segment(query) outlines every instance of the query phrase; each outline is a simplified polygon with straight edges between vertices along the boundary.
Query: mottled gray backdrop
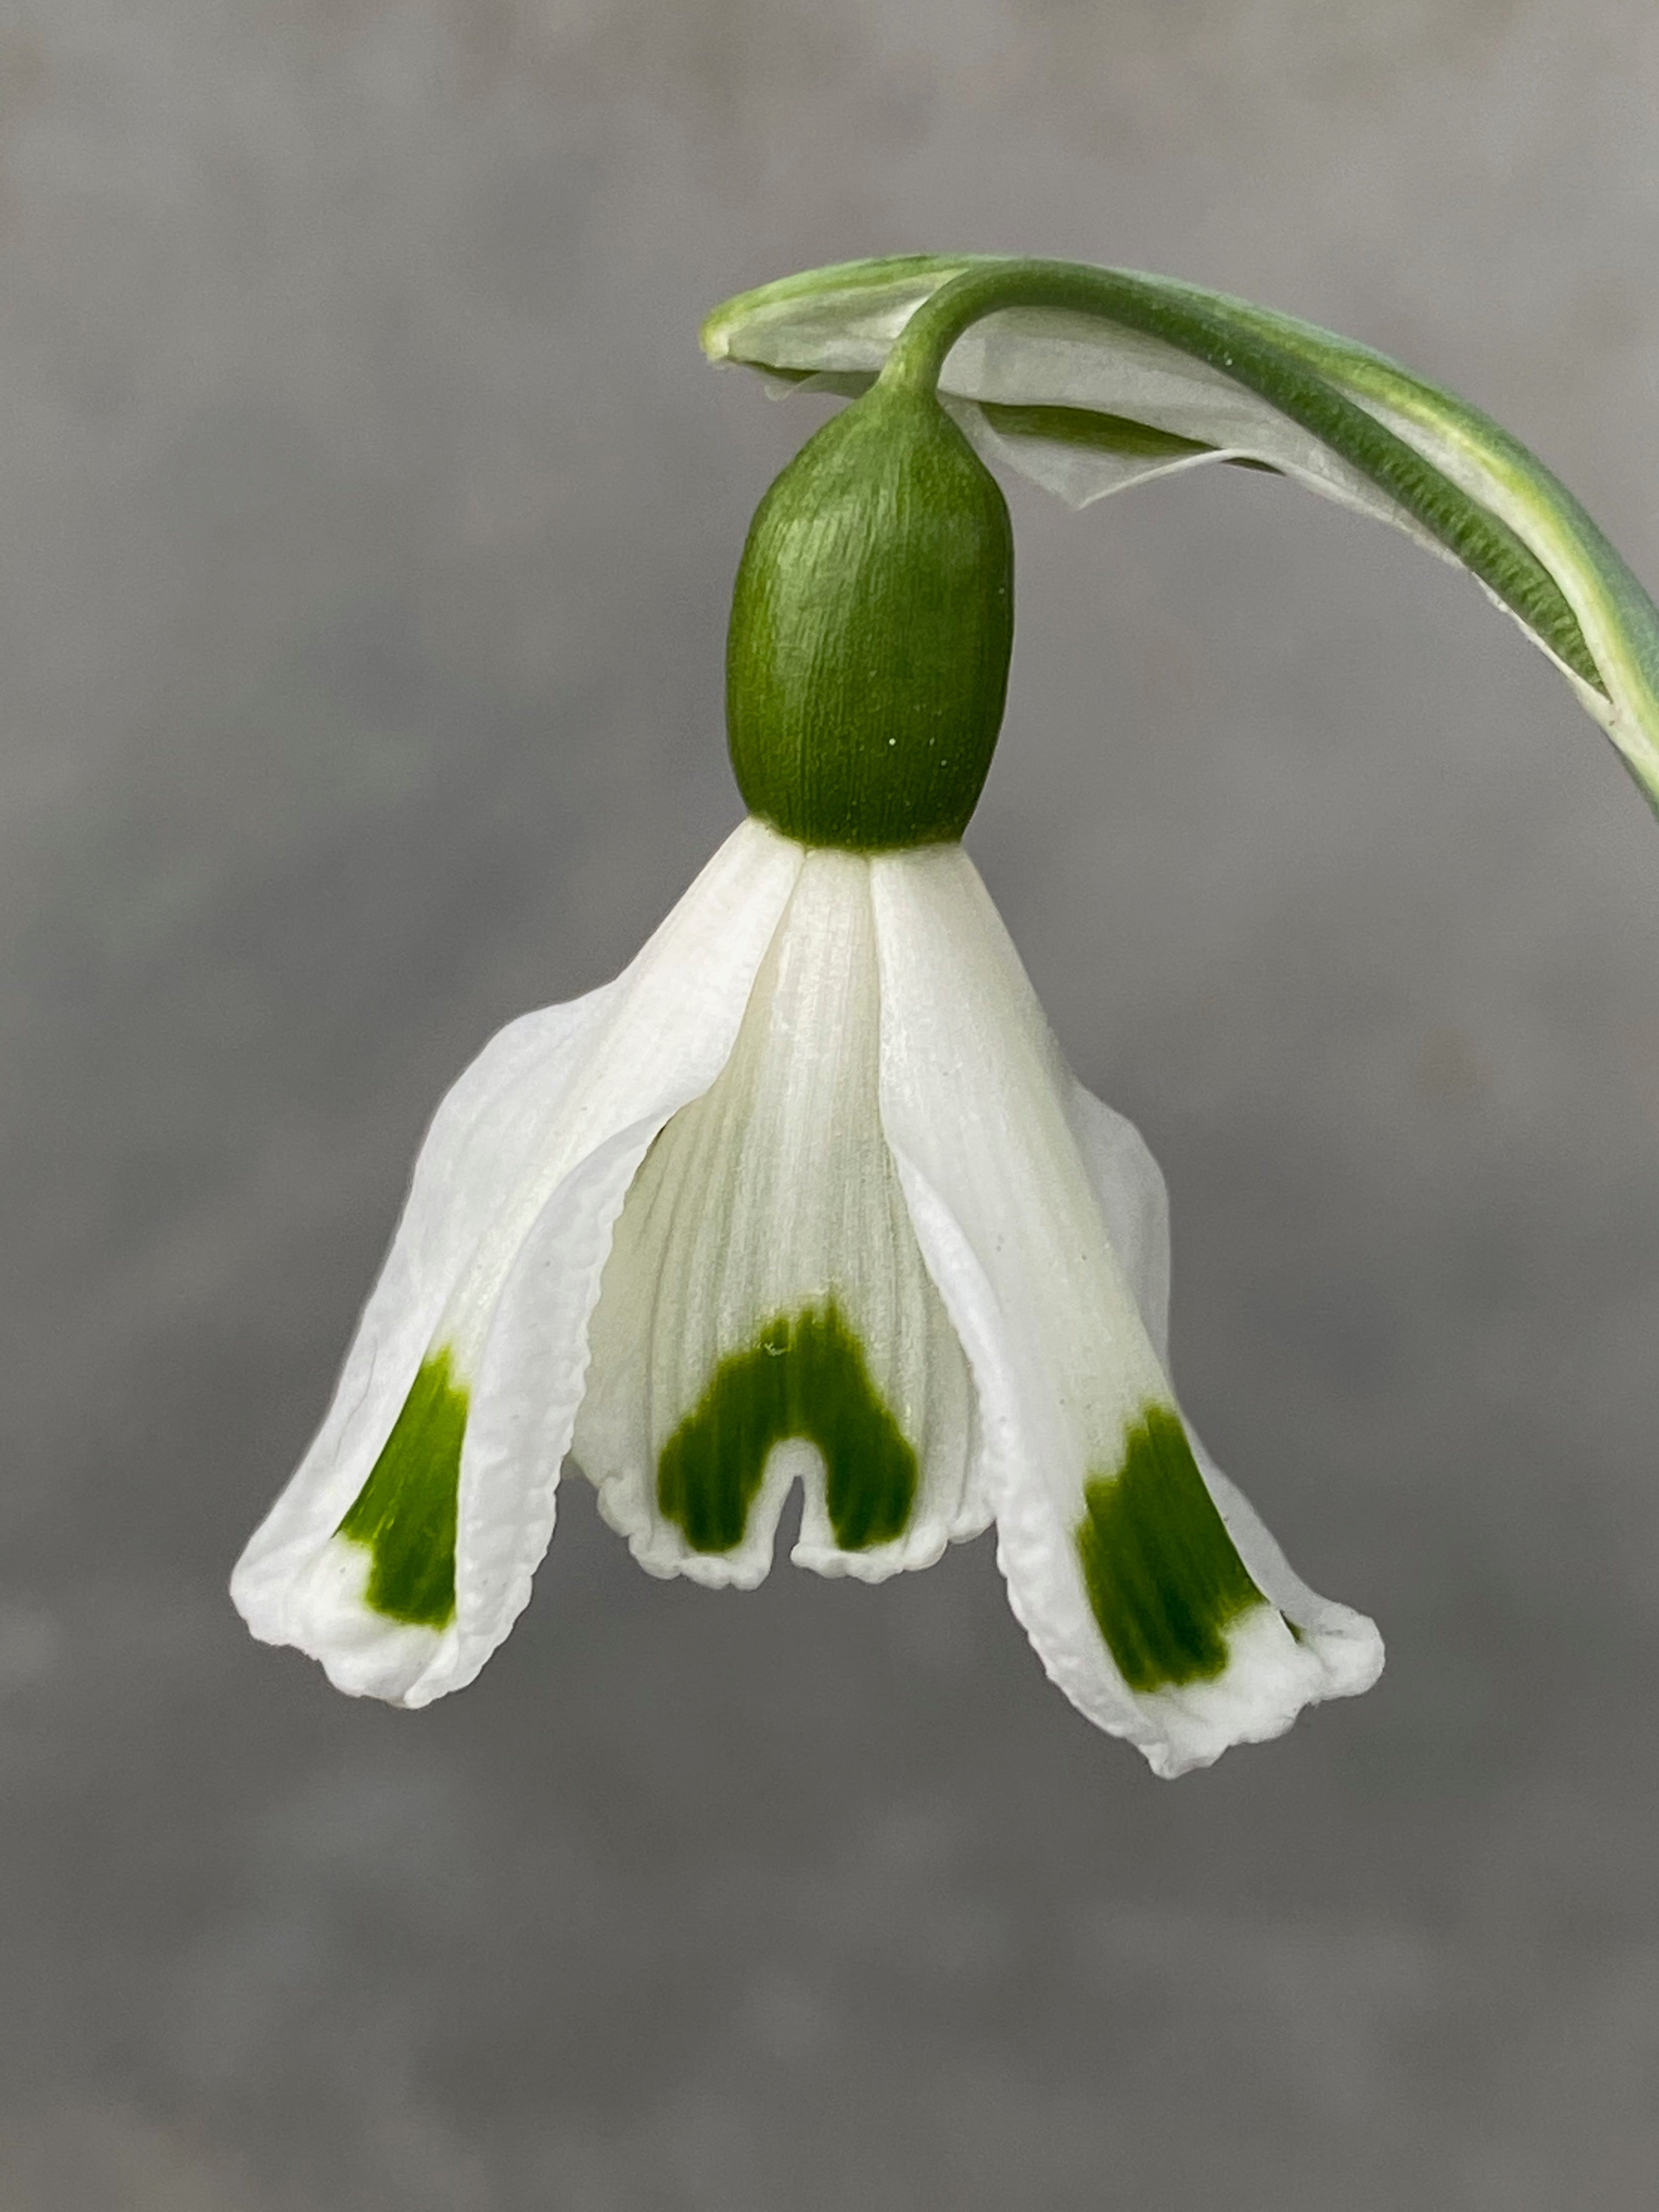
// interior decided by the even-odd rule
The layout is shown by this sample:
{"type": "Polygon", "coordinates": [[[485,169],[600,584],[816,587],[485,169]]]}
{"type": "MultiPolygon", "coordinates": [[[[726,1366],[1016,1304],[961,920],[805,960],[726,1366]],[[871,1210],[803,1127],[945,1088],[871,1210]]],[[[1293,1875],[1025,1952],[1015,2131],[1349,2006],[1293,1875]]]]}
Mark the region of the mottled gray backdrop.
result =
{"type": "Polygon", "coordinates": [[[724,603],[749,511],[823,401],[777,405],[696,351],[700,314],[732,289],[819,260],[917,247],[1018,249],[1168,269],[1337,325],[1467,390],[1554,463],[1650,581],[1659,576],[1659,23],[1650,0],[10,0],[0,33],[0,606],[3,607],[4,1454],[0,1504],[0,2212],[1162,2212],[1640,2210],[1659,2163],[1659,829],[1553,673],[1474,590],[1395,538],[1267,479],[1204,471],[1076,515],[1016,490],[1023,611],[1008,732],[971,841],[1080,1073],[1148,1130],[1176,1194],[1177,1370],[1188,1404],[1313,1580],[1380,1618],[1392,1656],[1378,1690],[1173,1786],[1085,1726],[1047,1685],[1005,1608],[988,1542],[878,1591],[778,1571],[748,1598],[649,1583],[574,1492],[529,1615],[476,1688],[419,1717],[343,1700],[306,1661],[248,1644],[222,1593],[228,1565],[315,1423],[435,1097],[496,1024],[611,975],[737,817],[720,744],[724,603]]]}

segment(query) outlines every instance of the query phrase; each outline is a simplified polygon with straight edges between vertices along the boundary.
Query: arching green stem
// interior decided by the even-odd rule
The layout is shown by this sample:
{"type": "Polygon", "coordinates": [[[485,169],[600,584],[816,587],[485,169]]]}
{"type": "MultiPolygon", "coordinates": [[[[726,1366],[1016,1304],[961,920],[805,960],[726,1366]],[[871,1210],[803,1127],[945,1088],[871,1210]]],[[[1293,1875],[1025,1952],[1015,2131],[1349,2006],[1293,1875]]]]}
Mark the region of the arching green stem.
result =
{"type": "Polygon", "coordinates": [[[1361,471],[1492,590],[1582,681],[1601,690],[1606,688],[1572,609],[1545,566],[1500,517],[1474,504],[1412,446],[1267,336],[1164,283],[1127,272],[1056,261],[1018,260],[975,267],[940,286],[913,314],[891,347],[879,380],[884,386],[933,394],[952,347],[970,326],[990,314],[1017,307],[1091,315],[1161,341],[1218,371],[1266,400],[1361,471]]]}

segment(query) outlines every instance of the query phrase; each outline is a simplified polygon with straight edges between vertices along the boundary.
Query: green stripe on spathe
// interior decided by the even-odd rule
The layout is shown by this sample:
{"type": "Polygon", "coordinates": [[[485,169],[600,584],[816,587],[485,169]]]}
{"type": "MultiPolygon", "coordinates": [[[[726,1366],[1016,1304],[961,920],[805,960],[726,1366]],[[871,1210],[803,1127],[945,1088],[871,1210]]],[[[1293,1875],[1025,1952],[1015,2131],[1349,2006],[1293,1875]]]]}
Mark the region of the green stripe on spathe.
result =
{"type": "Polygon", "coordinates": [[[450,1353],[444,1350],[424,1360],[399,1415],[360,1494],[339,1525],[337,1534],[369,1548],[374,1561],[366,1595],[373,1609],[397,1621],[442,1630],[455,1616],[454,1567],[459,1466],[469,1402],[465,1390],[453,1379],[450,1353]]]}
{"type": "Polygon", "coordinates": [[[1240,1559],[1197,1467],[1180,1419],[1169,1408],[1152,1405],[1127,1437],[1123,1461],[1115,1476],[1091,1478],[1085,1486],[1085,1514],[1075,1534],[1092,1611],[1119,1670],[1132,1690],[1143,1692],[1218,1675],[1227,1664],[1226,1626],[1263,1600],[1240,1559]]]}
{"type": "Polygon", "coordinates": [[[897,1538],[908,1522],[918,1481],[917,1456],[872,1383],[861,1346],[833,1300],[765,1324],[749,1348],[721,1359],[700,1403],[669,1437],[659,1460],[658,1507],[698,1553],[721,1553],[740,1544],[771,1448],[785,1439],[806,1438],[819,1449],[826,1467],[826,1509],[837,1543],[845,1551],[860,1551],[897,1538]]]}
{"type": "MultiPolygon", "coordinates": [[[[1146,462],[1174,461],[1217,453],[1214,444],[1182,436],[1127,417],[1100,410],[1062,404],[1018,404],[981,400],[980,409],[993,428],[1005,436],[1035,440],[1146,462]]],[[[1273,464],[1248,455],[1228,454],[1228,465],[1268,473],[1281,473],[1273,464]]]]}

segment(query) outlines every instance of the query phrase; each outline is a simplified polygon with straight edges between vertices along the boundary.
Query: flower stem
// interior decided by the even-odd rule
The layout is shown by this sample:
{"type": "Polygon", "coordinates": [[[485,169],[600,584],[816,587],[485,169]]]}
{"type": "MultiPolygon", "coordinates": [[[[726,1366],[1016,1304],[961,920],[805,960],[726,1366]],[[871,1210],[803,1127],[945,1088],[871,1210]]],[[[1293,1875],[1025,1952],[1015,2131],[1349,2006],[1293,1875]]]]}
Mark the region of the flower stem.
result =
{"type": "Polygon", "coordinates": [[[1165,343],[1259,395],[1370,478],[1516,612],[1582,679],[1604,691],[1606,687],[1571,608],[1549,571],[1501,517],[1471,501],[1419,451],[1320,374],[1231,312],[1234,303],[1133,273],[1059,261],[1011,259],[970,270],[941,286],[912,315],[889,352],[879,381],[884,385],[933,393],[951,349],[975,322],[1008,308],[1044,309],[1101,319],[1165,343]]]}

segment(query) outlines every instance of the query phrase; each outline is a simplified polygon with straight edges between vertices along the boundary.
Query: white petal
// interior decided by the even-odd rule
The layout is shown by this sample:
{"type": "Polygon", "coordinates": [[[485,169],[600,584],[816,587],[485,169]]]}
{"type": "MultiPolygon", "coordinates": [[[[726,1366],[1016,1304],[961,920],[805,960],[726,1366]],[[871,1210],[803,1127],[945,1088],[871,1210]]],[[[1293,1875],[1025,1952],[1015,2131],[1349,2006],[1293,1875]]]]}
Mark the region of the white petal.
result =
{"type": "Polygon", "coordinates": [[[882,1114],[924,1255],[967,1350],[978,1395],[984,1475],[997,1510],[1000,1556],[1012,1606],[1051,1676],[1097,1724],[1137,1743],[1160,1774],[1209,1763],[1231,1742],[1280,1734],[1303,1705],[1336,1691],[1321,1650],[1295,1637],[1271,1603],[1249,1602],[1224,1620],[1224,1665],[1212,1675],[1182,1674],[1136,1691],[1118,1670],[1092,1608],[1078,1543],[1088,1514],[1085,1484],[1119,1492],[1127,1447],[1152,1411],[1174,1406],[1158,1352],[1112,1245],[1079,1142],[1080,1127],[1112,1188],[1127,1250],[1139,1258],[1154,1331],[1161,1325],[1164,1229],[1161,1197],[1137,1146],[1097,1123],[1079,1099],[1016,954],[971,864],[958,848],[943,847],[876,860],[872,879],[882,981],[882,1114]]]}
{"type": "Polygon", "coordinates": [[[639,1162],[664,1121],[714,1080],[730,1052],[756,973],[799,872],[802,848],[751,820],[732,834],[622,976],[584,1000],[524,1018],[495,1038],[443,1101],[416,1165],[410,1200],[323,1426],[301,1466],[237,1564],[232,1595],[256,1637],[311,1651],[342,1689],[418,1705],[471,1680],[520,1610],[553,1526],[554,1491],[586,1362],[586,1327],[616,1214],[639,1162]],[[366,1602],[359,1545],[335,1534],[366,1484],[425,1360],[442,1354],[470,1400],[460,1462],[453,1620],[441,1631],[384,1617],[366,1602]]]}
{"type": "Polygon", "coordinates": [[[821,849],[807,856],[784,921],[761,969],[735,1049],[718,1082],[665,1127],[638,1176],[621,1217],[592,1328],[593,1369],[574,1437],[575,1455],[599,1488],[602,1509],[650,1571],[750,1587],[767,1573],[784,1497],[799,1476],[805,1495],[796,1564],[870,1580],[934,1560],[951,1538],[978,1533],[989,1517],[982,1493],[967,1489],[971,1394],[962,1349],[924,1265],[881,1128],[878,1104],[879,1004],[868,860],[821,849]]]}
{"type": "Polygon", "coordinates": [[[1160,1364],[1168,1371],[1170,1283],[1170,1228],[1167,1187],[1161,1170],[1136,1125],[1103,1103],[1074,1079],[1069,1079],[1064,1098],[1068,1121],[1101,1210],[1107,1238],[1119,1261],[1160,1364]]]}

